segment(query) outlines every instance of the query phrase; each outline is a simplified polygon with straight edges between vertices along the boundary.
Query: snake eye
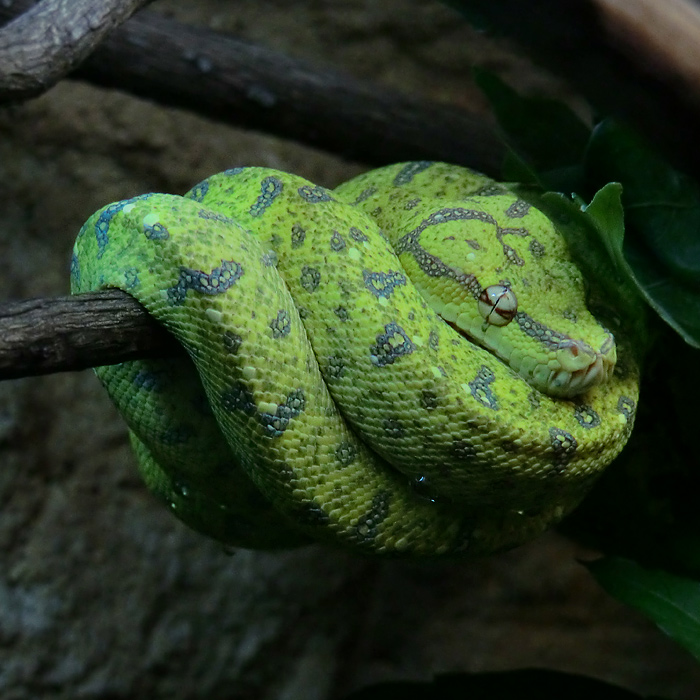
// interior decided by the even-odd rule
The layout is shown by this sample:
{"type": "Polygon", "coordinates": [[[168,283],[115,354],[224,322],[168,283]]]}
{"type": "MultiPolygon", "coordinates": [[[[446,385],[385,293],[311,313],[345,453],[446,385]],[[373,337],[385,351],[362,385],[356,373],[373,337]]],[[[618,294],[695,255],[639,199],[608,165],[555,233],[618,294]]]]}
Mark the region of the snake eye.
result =
{"type": "Polygon", "coordinates": [[[517,299],[514,293],[509,287],[502,285],[491,285],[483,290],[480,295],[478,301],[478,308],[481,315],[487,323],[496,326],[504,326],[512,321],[517,310],[517,299]]]}

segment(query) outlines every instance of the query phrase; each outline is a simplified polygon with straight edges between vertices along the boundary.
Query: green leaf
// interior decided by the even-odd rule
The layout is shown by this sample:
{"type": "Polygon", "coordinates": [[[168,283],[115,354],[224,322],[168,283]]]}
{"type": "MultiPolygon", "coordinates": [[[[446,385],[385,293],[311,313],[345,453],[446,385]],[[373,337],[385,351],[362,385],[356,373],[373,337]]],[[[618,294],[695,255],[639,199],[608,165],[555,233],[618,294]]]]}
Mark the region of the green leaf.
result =
{"type": "Polygon", "coordinates": [[[595,185],[604,180],[615,179],[622,183],[627,233],[624,244],[624,254],[635,281],[649,303],[661,317],[693,347],[700,347],[700,187],[698,183],[674,169],[630,131],[609,119],[600,123],[593,132],[586,157],[586,169],[589,182],[595,185]]]}
{"type": "Polygon", "coordinates": [[[660,570],[649,570],[630,560],[614,557],[608,557],[589,564],[588,568],[599,583],[605,590],[619,600],[639,610],[649,617],[667,634],[688,650],[696,658],[700,661],[700,581],[685,578],[660,570]]]}
{"type": "MultiPolygon", "coordinates": [[[[522,162],[538,173],[538,182],[543,188],[568,192],[580,189],[583,173],[581,164],[591,131],[572,110],[562,103],[551,99],[523,97],[492,73],[482,69],[474,69],[475,81],[489,101],[508,144],[522,162]]],[[[526,185],[533,180],[525,180],[526,185]]]]}

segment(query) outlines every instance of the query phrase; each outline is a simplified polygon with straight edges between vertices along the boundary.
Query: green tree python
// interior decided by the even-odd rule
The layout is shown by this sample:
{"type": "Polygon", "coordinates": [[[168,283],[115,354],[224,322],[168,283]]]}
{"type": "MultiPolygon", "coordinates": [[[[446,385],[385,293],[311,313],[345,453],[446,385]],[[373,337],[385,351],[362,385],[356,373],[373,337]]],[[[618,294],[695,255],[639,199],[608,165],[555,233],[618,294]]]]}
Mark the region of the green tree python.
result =
{"type": "Polygon", "coordinates": [[[294,175],[259,167],[234,168],[207,178],[185,195],[146,194],[105,206],[89,218],[77,237],[71,267],[73,293],[115,286],[135,297],[184,347],[189,357],[130,362],[95,369],[128,426],[144,482],[188,525],[232,547],[273,548],[318,541],[369,554],[423,557],[485,554],[512,547],[538,535],[573,509],[626,442],[632,429],[638,394],[638,371],[628,352],[587,309],[583,277],[570,258],[564,240],[545,215],[496,182],[470,170],[442,163],[408,162],[369,171],[331,191],[294,175]]]}

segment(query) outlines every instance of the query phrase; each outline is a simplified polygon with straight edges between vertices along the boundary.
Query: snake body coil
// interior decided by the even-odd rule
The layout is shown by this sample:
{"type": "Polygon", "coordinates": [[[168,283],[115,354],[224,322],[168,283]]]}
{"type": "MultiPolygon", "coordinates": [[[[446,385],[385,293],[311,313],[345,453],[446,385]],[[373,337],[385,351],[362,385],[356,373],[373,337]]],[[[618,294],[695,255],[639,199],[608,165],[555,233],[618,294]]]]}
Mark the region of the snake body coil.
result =
{"type": "Polygon", "coordinates": [[[467,169],[439,163],[403,163],[370,172],[330,191],[296,176],[265,168],[237,168],[210,177],[183,196],[148,194],[109,205],[90,217],[77,238],[72,264],[73,293],[116,286],[135,296],[182,344],[191,358],[131,362],[96,370],[128,424],[144,481],[189,525],[230,545],[248,547],[290,546],[315,539],[369,553],[425,556],[486,553],[513,546],[537,535],[576,506],[602,470],[624,446],[634,423],[638,378],[634,364],[586,308],[581,274],[569,259],[562,238],[544,216],[497,183],[467,169]]]}

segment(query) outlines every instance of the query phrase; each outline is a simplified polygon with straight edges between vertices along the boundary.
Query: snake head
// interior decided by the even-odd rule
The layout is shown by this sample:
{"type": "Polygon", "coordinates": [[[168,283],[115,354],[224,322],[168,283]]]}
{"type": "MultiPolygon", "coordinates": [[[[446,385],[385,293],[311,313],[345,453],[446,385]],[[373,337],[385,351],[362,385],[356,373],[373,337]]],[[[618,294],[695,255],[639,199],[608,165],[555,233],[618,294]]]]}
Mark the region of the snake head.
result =
{"type": "Polygon", "coordinates": [[[473,196],[433,212],[399,242],[404,268],[411,268],[411,278],[439,316],[464,336],[488,350],[521,376],[534,388],[550,396],[568,398],[582,394],[612,377],[616,359],[616,341],[587,308],[583,276],[571,259],[563,237],[543,213],[511,195],[473,196]]]}
{"type": "MultiPolygon", "coordinates": [[[[479,312],[484,320],[479,327],[472,322],[465,323],[466,317],[459,315],[452,326],[491,351],[538,390],[550,396],[561,398],[570,398],[584,393],[611,378],[617,359],[616,345],[613,335],[599,323],[582,304],[582,296],[576,300],[579,306],[575,322],[560,317],[556,310],[531,301],[531,306],[539,310],[538,319],[552,319],[544,323],[518,307],[518,302],[513,289],[501,285],[494,285],[485,289],[479,300],[479,312]],[[575,336],[576,331],[585,335],[586,340],[575,336]]],[[[562,292],[571,303],[578,296],[575,284],[562,292]]]]}

